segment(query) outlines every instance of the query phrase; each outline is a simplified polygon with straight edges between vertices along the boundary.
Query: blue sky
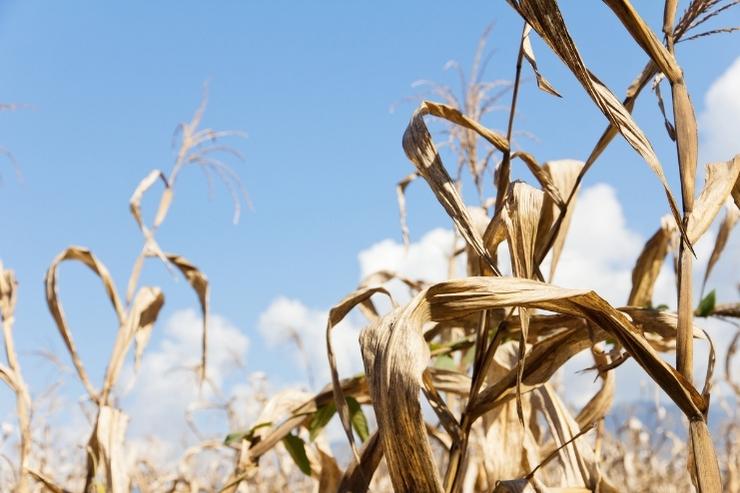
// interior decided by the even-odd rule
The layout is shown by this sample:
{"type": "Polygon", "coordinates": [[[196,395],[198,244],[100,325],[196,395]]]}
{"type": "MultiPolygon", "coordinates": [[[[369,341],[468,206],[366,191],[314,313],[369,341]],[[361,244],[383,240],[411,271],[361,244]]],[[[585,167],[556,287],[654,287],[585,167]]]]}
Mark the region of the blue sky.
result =
{"type": "MultiPolygon", "coordinates": [[[[0,114],[0,144],[14,154],[24,177],[19,183],[9,163],[0,162],[0,259],[17,273],[20,287],[15,333],[28,379],[37,392],[54,370],[32,352],[45,347],[67,358],[45,305],[42,281],[50,260],[68,244],[87,245],[108,266],[121,291],[142,240],[128,211],[128,197],[151,168],[169,169],[174,155],[169,143],[176,123],[189,119],[200,98],[203,82],[210,80],[210,101],[204,124],[217,129],[243,129],[249,138],[234,143],[247,159],[235,165],[255,207],[234,227],[229,195],[217,185],[211,200],[203,177],[195,168],[184,171],[169,218],[157,236],[163,248],[187,256],[207,274],[212,284],[211,307],[250,338],[247,367],[290,380],[292,348],[267,345],[258,329],[260,316],[280,295],[325,310],[353,288],[359,279],[358,253],[385,239],[400,240],[394,184],[413,169],[401,150],[401,135],[415,104],[401,102],[392,113],[390,106],[420,92],[410,86],[415,80],[427,78],[456,85],[456,76],[442,68],[453,57],[468,67],[480,32],[491,22],[494,26],[489,45],[495,50],[488,72],[490,79],[511,79],[521,22],[503,2],[338,2],[192,2],[0,2],[0,100],[29,106],[0,114]]],[[[585,158],[604,127],[604,119],[564,67],[535,36],[533,43],[542,72],[565,97],[560,100],[538,92],[530,76],[523,90],[515,127],[536,138],[521,138],[518,143],[540,159],[585,158]]],[[[582,10],[581,2],[565,2],[564,13],[586,62],[620,97],[647,59],[604,5],[582,10]]],[[[610,183],[631,231],[645,240],[667,209],[660,186],[641,158],[617,138],[586,178],[583,186],[610,183]]],[[[60,288],[72,329],[91,374],[102,375],[116,325],[98,281],[77,265],[63,266],[60,288]]],[[[698,114],[705,110],[704,95],[740,54],[738,37],[721,36],[679,45],[678,52],[698,114]]],[[[675,150],[666,137],[653,95],[644,92],[634,116],[653,141],[676,193],[675,150]]],[[[449,226],[446,216],[425,187],[417,183],[409,189],[409,221],[414,241],[433,228],[449,226]]],[[[179,310],[197,305],[184,282],[174,282],[161,266],[152,261],[143,279],[163,287],[167,298],[162,322],[179,310]]],[[[655,1],[634,2],[653,26],[659,26],[663,9],[655,1]]],[[[505,128],[505,111],[485,122],[493,128],[505,128]]],[[[738,24],[736,14],[723,24],[738,24]]],[[[155,331],[154,348],[163,333],[155,331]]]]}

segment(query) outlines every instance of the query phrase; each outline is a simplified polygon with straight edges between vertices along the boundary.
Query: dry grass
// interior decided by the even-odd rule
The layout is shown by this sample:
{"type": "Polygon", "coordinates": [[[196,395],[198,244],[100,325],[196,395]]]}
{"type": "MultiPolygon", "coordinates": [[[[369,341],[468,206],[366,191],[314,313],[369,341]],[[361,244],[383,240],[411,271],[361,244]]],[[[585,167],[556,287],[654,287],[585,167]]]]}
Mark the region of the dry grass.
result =
{"type": "Polygon", "coordinates": [[[398,183],[402,235],[408,245],[405,189],[421,177],[450,218],[463,245],[449,252],[450,266],[465,255],[466,275],[433,285],[384,271],[371,275],[330,310],[326,330],[327,356],[333,380],[316,396],[290,389],[271,396],[255,384],[252,403],[260,412],[246,427],[230,399],[210,405],[224,412],[232,432],[224,441],[201,436],[201,442],[186,450],[174,467],[126,455],[126,415],[112,395],[131,345],[138,366],[165,298],[160,288],[138,285],[145,258],[155,257],[187,280],[197,297],[203,319],[202,360],[194,371],[207,386],[208,280],[184,257],[163,251],[154,235],[167,216],[179,172],[192,164],[221,179],[234,198],[236,219],[243,192],[236,176],[217,153],[240,157],[234,149],[214,142],[239,133],[199,129],[206,98],[191,121],[179,127],[180,146],[171,172],[151,171],[133,192],[129,207],[145,241],[131,271],[124,299],[103,263],[84,247],[69,246],[53,260],[46,278],[47,304],[95,413],[81,466],[62,472],[47,458],[55,449],[47,429],[34,427],[33,407],[14,348],[12,331],[16,289],[13,273],[0,267],[0,301],[7,362],[0,366],[0,376],[16,395],[19,451],[7,460],[16,472],[1,485],[16,491],[226,491],[467,491],[740,491],[739,385],[731,370],[740,337],[740,329],[727,349],[722,377],[714,377],[714,345],[693,318],[716,317],[731,321],[740,315],[737,303],[716,304],[712,292],[697,303],[691,298],[693,247],[725,208],[702,283],[702,291],[740,215],[740,154],[705,166],[706,181],[696,194],[697,123],[674,45],[734,28],[695,31],[739,2],[694,0],[676,22],[677,1],[665,1],[662,41],[627,0],[604,0],[649,60],[621,102],[582,59],[554,0],[508,0],[523,23],[513,82],[484,82],[487,32],[481,38],[469,80],[461,73],[462,95],[441,84],[425,82],[443,102],[421,101],[403,135],[403,149],[416,170],[398,183]],[[658,178],[670,210],[635,261],[627,306],[613,307],[593,291],[551,285],[566,238],[580,182],[617,133],[632,146],[658,178]],[[516,110],[526,60],[542,92],[560,96],[538,69],[530,38],[535,31],[572,73],[607,121],[607,128],[585,161],[567,159],[542,163],[524,150],[514,150],[516,110]],[[97,387],[86,372],[61,306],[57,267],[64,261],[81,261],[100,278],[120,326],[102,384],[97,387]],[[625,360],[632,358],[685,418],[687,440],[662,427],[667,411],[656,401],[657,426],[650,428],[633,416],[614,433],[604,426],[615,394],[615,373],[625,360]],[[680,175],[681,201],[676,200],[652,144],[631,116],[638,94],[652,80],[670,139],[676,141],[676,165],[680,175]],[[555,376],[568,360],[589,350],[601,389],[576,412],[563,402],[555,376]],[[359,341],[365,372],[346,379],[338,374],[331,332],[355,307],[368,319],[359,341]],[[676,257],[678,312],[652,308],[656,278],[669,252],[676,257]],[[341,467],[324,435],[325,426],[337,414],[353,454],[347,467],[341,467]],[[447,145],[458,163],[452,179],[426,124],[430,117],[446,122],[447,145]],[[506,132],[491,131],[481,121],[511,91],[506,132]],[[693,373],[695,339],[712,346],[702,388],[693,373]],[[719,437],[711,438],[707,424],[710,405],[727,407],[730,418],[719,437]],[[162,188],[153,224],[144,221],[140,200],[160,182],[162,188]],[[470,173],[480,207],[467,206],[462,195],[463,171],[470,173]],[[411,301],[398,305],[385,285],[396,279],[407,285],[411,301]],[[721,378],[735,391],[731,397],[711,400],[712,383],[721,378]],[[663,77],[671,84],[672,119],[667,116],[659,87],[663,77]],[[532,175],[531,183],[511,180],[511,168],[520,161],[532,175]],[[502,266],[496,252],[501,245],[507,246],[512,265],[502,266]],[[374,302],[380,296],[391,298],[391,308],[383,313],[374,302]],[[364,413],[372,411],[377,426],[370,426],[364,413]],[[495,194],[487,198],[487,173],[495,194]],[[676,351],[675,365],[662,355],[676,351]]]}

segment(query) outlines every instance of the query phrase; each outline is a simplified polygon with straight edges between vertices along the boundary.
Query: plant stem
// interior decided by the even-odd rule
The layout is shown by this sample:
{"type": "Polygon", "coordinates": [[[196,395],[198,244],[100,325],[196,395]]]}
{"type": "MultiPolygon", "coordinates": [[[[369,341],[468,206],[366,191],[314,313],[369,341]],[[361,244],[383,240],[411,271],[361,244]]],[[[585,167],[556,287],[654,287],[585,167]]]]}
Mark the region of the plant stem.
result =
{"type": "Polygon", "coordinates": [[[497,173],[496,186],[497,189],[495,207],[495,213],[498,213],[503,205],[505,196],[510,182],[511,139],[513,130],[513,123],[517,105],[523,59],[523,53],[524,35],[527,26],[526,21],[523,26],[517,58],[515,72],[515,76],[508,122],[506,138],[510,149],[503,152],[502,162],[497,173]]]}

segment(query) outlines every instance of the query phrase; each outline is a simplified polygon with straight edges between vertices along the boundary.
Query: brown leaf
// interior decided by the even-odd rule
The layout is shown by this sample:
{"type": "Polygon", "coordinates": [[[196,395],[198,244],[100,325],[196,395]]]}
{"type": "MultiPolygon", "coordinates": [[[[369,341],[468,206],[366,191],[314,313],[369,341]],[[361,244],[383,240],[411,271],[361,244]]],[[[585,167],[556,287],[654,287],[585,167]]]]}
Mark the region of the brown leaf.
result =
{"type": "Polygon", "coordinates": [[[356,460],[359,462],[359,457],[352,432],[349,409],[340,381],[336,365],[336,360],[331,341],[331,330],[335,326],[356,306],[371,298],[371,296],[377,293],[381,293],[387,295],[393,304],[393,300],[390,294],[385,288],[378,286],[360,288],[347,296],[330,310],[327,323],[326,334],[327,355],[331,373],[333,390],[336,408],[356,460]]]}
{"type": "Polygon", "coordinates": [[[423,119],[425,115],[429,114],[443,118],[475,131],[499,149],[509,149],[505,138],[483,127],[478,123],[464,116],[457,110],[451,107],[425,101],[416,110],[404,133],[403,140],[403,148],[408,158],[414,163],[419,173],[427,182],[439,201],[453,220],[461,234],[466,241],[494,272],[498,273],[494,260],[485,248],[482,239],[473,226],[471,218],[453,181],[445,169],[423,119]]]}
{"type": "Polygon", "coordinates": [[[661,165],[648,139],[634,121],[628,110],[598,78],[589,71],[582,59],[571,37],[555,0],[507,0],[542,38],[570,69],[597,106],[631,146],[640,154],[658,178],[666,194],[673,216],[682,232],[682,237],[686,238],[677,204],[671,191],[661,165]]]}
{"type": "Polygon", "coordinates": [[[125,320],[125,314],[112,279],[106,267],[86,248],[73,246],[66,249],[53,260],[46,274],[45,281],[47,305],[69,352],[80,379],[92,400],[98,400],[98,395],[91,382],[80,358],[65,318],[61,302],[59,298],[57,283],[57,271],[60,264],[65,261],[73,260],[80,261],[92,270],[101,280],[115,311],[119,324],[123,324],[125,320]]]}
{"type": "Polygon", "coordinates": [[[562,97],[550,83],[550,82],[541,75],[538,69],[534,53],[529,36],[532,27],[527,24],[523,32],[522,48],[524,57],[529,63],[535,74],[538,88],[545,92],[558,97],[562,97]]]}

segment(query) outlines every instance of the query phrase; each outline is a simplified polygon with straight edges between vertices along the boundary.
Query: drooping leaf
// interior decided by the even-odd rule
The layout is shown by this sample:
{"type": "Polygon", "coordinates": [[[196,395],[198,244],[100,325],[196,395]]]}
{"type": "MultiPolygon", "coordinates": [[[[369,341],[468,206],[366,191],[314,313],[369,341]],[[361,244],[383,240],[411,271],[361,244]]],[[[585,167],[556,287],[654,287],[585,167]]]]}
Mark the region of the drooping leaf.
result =
{"type": "Polygon", "coordinates": [[[706,317],[710,315],[713,311],[715,307],[716,301],[716,295],[715,290],[713,290],[705,296],[700,302],[696,310],[696,316],[701,317],[706,317]]]}
{"type": "Polygon", "coordinates": [[[319,408],[319,409],[313,416],[308,426],[309,434],[309,440],[314,441],[331,419],[336,412],[336,406],[334,402],[331,402],[319,408]]]}
{"type": "Polygon", "coordinates": [[[311,467],[307,456],[303,439],[293,434],[288,434],[283,438],[282,442],[294,462],[305,475],[310,476],[311,474],[311,467]]]}
{"type": "Polygon", "coordinates": [[[360,438],[363,443],[369,438],[369,428],[367,420],[358,401],[349,395],[346,399],[350,413],[350,418],[353,428],[360,438]]]}

